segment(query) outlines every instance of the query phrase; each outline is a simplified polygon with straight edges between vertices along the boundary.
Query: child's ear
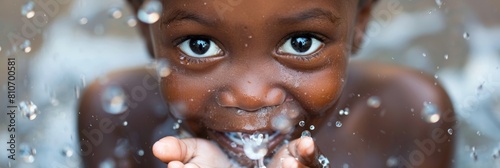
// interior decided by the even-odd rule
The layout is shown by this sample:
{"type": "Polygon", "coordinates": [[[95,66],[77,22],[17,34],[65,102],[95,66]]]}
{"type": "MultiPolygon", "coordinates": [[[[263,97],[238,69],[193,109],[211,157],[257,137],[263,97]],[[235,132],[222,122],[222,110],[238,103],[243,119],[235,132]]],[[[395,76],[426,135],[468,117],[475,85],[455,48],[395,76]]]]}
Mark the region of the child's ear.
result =
{"type": "Polygon", "coordinates": [[[352,43],[351,52],[351,53],[355,54],[360,48],[363,42],[363,39],[365,35],[365,31],[368,24],[371,18],[371,15],[372,9],[378,0],[359,0],[365,2],[359,2],[361,3],[359,7],[358,6],[358,11],[356,19],[356,23],[354,33],[354,38],[352,43]]]}
{"type": "MultiPolygon", "coordinates": [[[[137,24],[141,34],[145,41],[147,46],[148,52],[152,58],[153,57],[154,57],[153,43],[151,37],[149,26],[149,25],[142,22],[143,21],[138,21],[138,24],[137,24]]],[[[128,3],[132,10],[133,14],[136,14],[143,2],[143,0],[127,0],[128,3]]]]}

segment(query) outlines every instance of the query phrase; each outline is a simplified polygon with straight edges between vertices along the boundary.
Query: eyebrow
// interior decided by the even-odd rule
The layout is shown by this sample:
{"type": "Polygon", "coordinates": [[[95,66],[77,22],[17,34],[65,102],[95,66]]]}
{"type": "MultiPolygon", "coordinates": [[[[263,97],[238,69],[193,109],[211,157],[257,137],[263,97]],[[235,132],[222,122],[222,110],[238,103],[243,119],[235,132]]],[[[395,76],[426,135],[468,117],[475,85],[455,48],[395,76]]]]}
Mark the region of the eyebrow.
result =
{"type": "MultiPolygon", "coordinates": [[[[277,19],[277,23],[284,24],[294,24],[302,22],[308,20],[325,18],[331,22],[335,24],[340,18],[332,12],[321,8],[312,8],[290,16],[282,17],[277,19]]],[[[217,23],[220,20],[208,18],[198,14],[189,12],[182,10],[176,10],[169,14],[173,17],[169,17],[161,23],[167,25],[175,22],[188,21],[192,21],[211,27],[216,27],[217,23]]]]}
{"type": "Polygon", "coordinates": [[[277,22],[281,24],[293,24],[302,22],[307,20],[316,19],[326,18],[326,19],[335,24],[339,19],[339,17],[332,12],[331,11],[320,8],[312,8],[293,15],[292,16],[282,17],[277,19],[277,22]]]}
{"type": "Polygon", "coordinates": [[[183,10],[176,10],[169,14],[173,17],[169,17],[162,22],[162,24],[168,25],[174,22],[188,21],[192,21],[197,22],[204,25],[211,27],[215,27],[216,25],[217,20],[215,19],[211,19],[195,13],[191,13],[183,10]]]}

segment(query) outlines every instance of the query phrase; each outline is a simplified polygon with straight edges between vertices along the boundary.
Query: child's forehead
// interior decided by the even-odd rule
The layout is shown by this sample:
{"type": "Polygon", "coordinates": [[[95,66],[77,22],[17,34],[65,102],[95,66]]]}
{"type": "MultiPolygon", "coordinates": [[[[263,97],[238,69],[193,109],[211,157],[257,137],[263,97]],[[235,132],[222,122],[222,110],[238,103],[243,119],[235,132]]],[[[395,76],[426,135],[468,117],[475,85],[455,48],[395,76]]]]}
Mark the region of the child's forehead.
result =
{"type": "Polygon", "coordinates": [[[342,0],[277,0],[270,1],[268,0],[254,0],[250,1],[240,0],[210,0],[206,1],[194,0],[169,0],[167,1],[162,1],[164,5],[164,11],[163,16],[177,15],[183,12],[204,15],[211,17],[215,15],[220,19],[222,19],[226,16],[241,16],[252,17],[252,19],[275,17],[281,15],[297,13],[304,13],[303,17],[308,17],[308,15],[316,15],[319,13],[327,13],[334,17],[338,17],[352,12],[346,12],[353,6],[358,6],[353,2],[342,0]],[[304,11],[314,11],[312,12],[302,12],[304,11]]]}

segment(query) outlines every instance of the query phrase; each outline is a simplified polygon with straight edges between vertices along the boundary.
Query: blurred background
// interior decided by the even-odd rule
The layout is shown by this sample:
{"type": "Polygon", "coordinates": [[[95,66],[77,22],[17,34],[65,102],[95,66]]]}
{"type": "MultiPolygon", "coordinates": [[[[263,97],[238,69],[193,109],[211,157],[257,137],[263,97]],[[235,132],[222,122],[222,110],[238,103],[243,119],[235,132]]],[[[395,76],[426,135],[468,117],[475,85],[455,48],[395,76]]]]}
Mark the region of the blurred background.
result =
{"type": "MultiPolygon", "coordinates": [[[[136,25],[139,21],[122,0],[1,0],[0,5],[0,94],[0,108],[4,109],[7,105],[7,76],[6,67],[7,58],[16,58],[16,104],[22,108],[16,117],[16,161],[8,160],[5,142],[9,141],[7,129],[10,117],[2,113],[0,119],[0,140],[3,144],[0,151],[0,167],[80,167],[80,161],[76,120],[78,113],[76,106],[80,95],[85,87],[98,77],[114,70],[134,66],[144,66],[152,61],[147,52],[136,25]]],[[[364,59],[397,64],[414,68],[434,76],[437,82],[442,83],[450,95],[459,118],[452,133],[457,135],[455,167],[500,167],[500,9],[500,1],[496,0],[381,0],[373,13],[373,20],[365,35],[365,42],[360,52],[352,59],[364,59]]]]}

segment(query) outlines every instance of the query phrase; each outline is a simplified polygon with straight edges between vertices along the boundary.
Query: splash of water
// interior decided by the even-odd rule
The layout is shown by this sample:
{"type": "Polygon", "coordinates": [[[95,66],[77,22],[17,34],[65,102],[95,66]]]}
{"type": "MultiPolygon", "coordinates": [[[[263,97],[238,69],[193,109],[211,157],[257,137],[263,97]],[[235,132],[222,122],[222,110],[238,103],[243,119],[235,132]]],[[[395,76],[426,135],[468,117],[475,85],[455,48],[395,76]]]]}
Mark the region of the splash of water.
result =
{"type": "Polygon", "coordinates": [[[245,136],[240,135],[244,144],[244,152],[247,157],[253,160],[258,160],[257,164],[259,168],[265,168],[265,166],[263,160],[268,151],[268,142],[269,134],[255,133],[249,136],[245,136]]]}

